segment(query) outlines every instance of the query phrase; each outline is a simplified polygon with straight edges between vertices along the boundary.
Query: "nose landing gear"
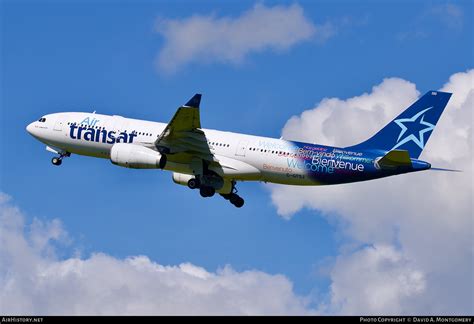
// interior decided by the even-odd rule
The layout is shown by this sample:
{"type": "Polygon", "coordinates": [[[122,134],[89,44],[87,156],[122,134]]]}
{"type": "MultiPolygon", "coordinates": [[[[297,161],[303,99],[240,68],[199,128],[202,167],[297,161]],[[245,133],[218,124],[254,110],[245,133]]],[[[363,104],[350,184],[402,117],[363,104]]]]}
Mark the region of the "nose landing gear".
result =
{"type": "Polygon", "coordinates": [[[53,165],[58,166],[62,164],[62,160],[64,157],[68,157],[72,154],[68,153],[70,152],[60,153],[59,157],[53,157],[51,161],[53,165]]]}
{"type": "Polygon", "coordinates": [[[53,157],[52,160],[52,164],[57,166],[61,165],[62,161],[63,160],[59,157],[53,157]]]}

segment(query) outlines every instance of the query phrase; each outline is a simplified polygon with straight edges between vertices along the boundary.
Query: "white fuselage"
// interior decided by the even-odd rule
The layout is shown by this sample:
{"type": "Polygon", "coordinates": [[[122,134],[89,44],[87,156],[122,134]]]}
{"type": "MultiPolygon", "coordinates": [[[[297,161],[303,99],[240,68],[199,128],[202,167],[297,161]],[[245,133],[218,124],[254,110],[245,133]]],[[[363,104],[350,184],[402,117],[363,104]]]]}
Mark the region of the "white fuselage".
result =
{"type": "Polygon", "coordinates": [[[430,91],[369,139],[356,145],[342,148],[227,132],[201,128],[199,104],[201,100],[201,94],[195,94],[185,105],[180,106],[168,124],[90,113],[71,112],[50,114],[27,126],[27,131],[36,138],[47,145],[46,149],[59,155],[50,161],[58,167],[70,153],[109,159],[113,164],[127,168],[146,169],[162,169],[172,171],[175,183],[199,190],[201,197],[211,197],[218,193],[238,208],[244,206],[244,199],[237,194],[236,181],[260,181],[293,185],[329,185],[364,181],[406,173],[431,169],[430,163],[417,159],[451,95],[443,92],[430,91]]]}
{"type": "Polygon", "coordinates": [[[114,164],[122,167],[140,169],[162,169],[172,171],[174,183],[197,189],[202,197],[212,197],[216,192],[240,209],[245,201],[237,194],[236,181],[260,181],[294,185],[329,185],[371,180],[406,173],[431,169],[431,164],[417,159],[452,94],[438,91],[429,91],[383,128],[369,139],[356,145],[343,148],[227,132],[201,128],[199,105],[201,101],[201,94],[197,93],[185,104],[179,107],[170,122],[166,124],[128,118],[90,113],[67,112],[46,115],[26,127],[27,131],[36,138],[47,145],[47,150],[59,154],[50,161],[56,166],[61,165],[62,159],[71,153],[108,159],[114,164]]]}
{"type": "MultiPolygon", "coordinates": [[[[153,148],[156,138],[165,130],[166,124],[128,118],[91,113],[68,112],[51,114],[44,116],[45,121],[36,121],[27,126],[28,132],[54,150],[82,155],[109,159],[112,146],[116,143],[128,143],[153,148]]],[[[297,162],[291,162],[292,158],[297,159],[295,147],[290,141],[208,129],[201,129],[205,134],[210,151],[220,163],[228,167],[229,172],[223,173],[224,178],[241,181],[261,181],[286,184],[301,185],[316,185],[320,183],[307,176],[307,170],[297,162]]],[[[172,161],[165,166],[166,170],[182,173],[192,174],[192,169],[182,156],[183,161],[172,161]]]]}

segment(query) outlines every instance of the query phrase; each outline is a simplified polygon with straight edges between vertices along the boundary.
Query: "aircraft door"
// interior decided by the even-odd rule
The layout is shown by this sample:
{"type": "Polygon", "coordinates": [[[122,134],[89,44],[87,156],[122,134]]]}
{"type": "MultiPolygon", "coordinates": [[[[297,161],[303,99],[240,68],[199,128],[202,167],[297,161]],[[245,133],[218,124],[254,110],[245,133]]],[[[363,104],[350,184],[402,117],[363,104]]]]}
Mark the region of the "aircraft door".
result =
{"type": "Polygon", "coordinates": [[[240,141],[238,145],[237,150],[235,154],[237,156],[245,156],[248,143],[248,141],[240,141]]]}
{"type": "Polygon", "coordinates": [[[54,125],[54,126],[53,130],[56,131],[62,131],[64,128],[64,123],[65,119],[63,117],[59,116],[56,121],[54,125]]]}

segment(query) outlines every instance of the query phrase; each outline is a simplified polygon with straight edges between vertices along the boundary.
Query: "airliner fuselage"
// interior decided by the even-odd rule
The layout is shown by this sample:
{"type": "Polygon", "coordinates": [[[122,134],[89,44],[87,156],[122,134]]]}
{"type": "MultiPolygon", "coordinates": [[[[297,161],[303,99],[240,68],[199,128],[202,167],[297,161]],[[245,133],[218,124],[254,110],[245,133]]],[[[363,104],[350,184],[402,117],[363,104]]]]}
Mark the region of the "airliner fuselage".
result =
{"type": "MultiPolygon", "coordinates": [[[[144,169],[163,169],[173,172],[173,179],[176,183],[200,190],[202,197],[208,197],[218,193],[238,207],[243,206],[243,199],[236,194],[235,185],[237,181],[259,181],[292,185],[323,185],[353,182],[374,179],[404,173],[429,169],[431,164],[416,159],[423,147],[414,158],[410,151],[415,151],[410,145],[417,144],[418,134],[426,142],[424,133],[409,134],[416,139],[402,143],[405,147],[392,149],[392,145],[370,148],[360,147],[341,148],[201,128],[199,117],[200,94],[198,100],[194,96],[187,105],[181,106],[169,124],[92,113],[72,112],[48,114],[27,126],[27,131],[38,140],[46,144],[48,150],[56,153],[60,156],[53,158],[53,164],[59,165],[64,157],[74,154],[109,159],[115,164],[124,167],[144,169]]],[[[407,129],[400,121],[411,120],[399,118],[385,128],[397,123],[395,146],[409,136],[407,129]]],[[[428,120],[425,110],[421,121],[428,120]]],[[[419,118],[415,115],[411,117],[415,122],[419,118]]]]}

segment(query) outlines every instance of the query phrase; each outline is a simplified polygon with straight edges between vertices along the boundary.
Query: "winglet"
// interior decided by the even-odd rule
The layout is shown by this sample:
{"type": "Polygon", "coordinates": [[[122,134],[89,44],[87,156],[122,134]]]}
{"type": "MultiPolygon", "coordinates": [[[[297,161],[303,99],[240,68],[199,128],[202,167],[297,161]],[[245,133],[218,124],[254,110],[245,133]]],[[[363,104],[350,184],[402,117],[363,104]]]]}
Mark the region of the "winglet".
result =
{"type": "Polygon", "coordinates": [[[191,107],[199,108],[200,106],[201,96],[203,95],[199,94],[195,94],[184,106],[191,107]]]}

